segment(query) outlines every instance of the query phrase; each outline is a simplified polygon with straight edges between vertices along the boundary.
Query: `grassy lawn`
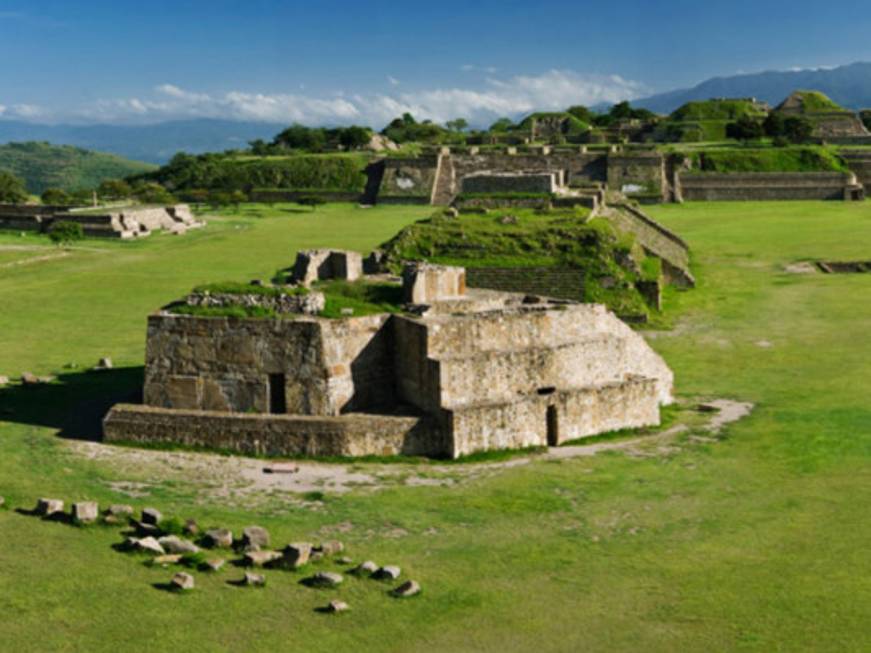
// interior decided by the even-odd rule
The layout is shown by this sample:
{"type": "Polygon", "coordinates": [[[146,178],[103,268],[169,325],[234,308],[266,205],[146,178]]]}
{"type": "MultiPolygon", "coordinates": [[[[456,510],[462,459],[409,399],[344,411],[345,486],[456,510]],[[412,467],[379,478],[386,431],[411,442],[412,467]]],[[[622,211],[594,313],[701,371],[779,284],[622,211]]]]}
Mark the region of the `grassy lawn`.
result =
{"type": "MultiPolygon", "coordinates": [[[[0,392],[0,492],[12,506],[31,506],[39,495],[150,505],[209,526],[263,524],[278,542],[339,536],[355,558],[397,563],[425,589],[415,600],[395,601],[371,581],[350,579],[335,592],[302,588],[292,572],[269,572],[266,590],[245,590],[225,584],[242,573],[232,568],[214,577],[197,574],[198,590],[180,597],[153,589],[173,572],[150,568],[110,547],[121,538],[115,529],[78,529],[3,510],[0,519],[0,648],[12,651],[601,651],[867,651],[871,604],[871,414],[868,360],[871,355],[871,275],[792,275],[782,265],[805,258],[869,259],[871,211],[867,203],[810,203],[708,204],[650,207],[651,213],[686,239],[693,248],[698,289],[666,294],[674,330],[650,335],[674,370],[681,398],[724,397],[755,402],[756,410],[718,442],[690,443],[642,459],[618,453],[528,464],[474,474],[451,486],[402,486],[298,499],[275,491],[246,501],[209,492],[195,476],[164,478],[81,455],[70,440],[98,438],[96,419],[112,398],[135,390],[142,369],[145,314],[203,282],[269,277],[301,248],[327,245],[367,250],[430,210],[419,206],[364,210],[340,204],[295,214],[287,206],[223,215],[202,232],[130,243],[89,242],[66,258],[2,270],[0,274],[0,374],[61,373],[58,384],[0,392]],[[107,354],[122,368],[102,375],[62,368],[67,363],[89,366],[107,354]],[[336,596],[351,604],[352,611],[336,617],[313,610],[336,596]],[[119,483],[145,483],[145,497],[129,498],[119,483]]],[[[42,241],[0,235],[0,244],[42,241]]]]}

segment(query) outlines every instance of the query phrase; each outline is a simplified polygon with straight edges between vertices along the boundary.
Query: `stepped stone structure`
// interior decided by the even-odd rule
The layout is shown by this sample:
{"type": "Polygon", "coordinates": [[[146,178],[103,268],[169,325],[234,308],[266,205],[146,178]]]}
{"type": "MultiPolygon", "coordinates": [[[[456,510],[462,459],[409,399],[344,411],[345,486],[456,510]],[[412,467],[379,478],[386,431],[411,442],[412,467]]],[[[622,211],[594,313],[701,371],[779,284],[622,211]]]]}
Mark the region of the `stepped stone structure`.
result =
{"type": "Polygon", "coordinates": [[[148,236],[155,231],[165,230],[177,234],[183,234],[189,229],[202,227],[205,223],[196,219],[186,203],[163,207],[133,206],[115,209],[111,208],[99,209],[79,209],[63,206],[21,205],[0,205],[0,229],[47,232],[50,228],[53,222],[61,220],[81,224],[85,235],[95,237],[107,237],[128,239],[148,236]]]}
{"type": "Polygon", "coordinates": [[[465,287],[464,269],[418,263],[409,267],[403,277],[408,304],[403,312],[329,319],[308,315],[280,318],[199,317],[159,311],[148,319],[144,405],[117,404],[103,421],[107,441],[160,442],[225,449],[247,454],[346,456],[406,454],[453,458],[479,451],[552,445],[612,430],[658,424],[660,406],[672,401],[673,373],[645,341],[604,307],[465,287]]]}

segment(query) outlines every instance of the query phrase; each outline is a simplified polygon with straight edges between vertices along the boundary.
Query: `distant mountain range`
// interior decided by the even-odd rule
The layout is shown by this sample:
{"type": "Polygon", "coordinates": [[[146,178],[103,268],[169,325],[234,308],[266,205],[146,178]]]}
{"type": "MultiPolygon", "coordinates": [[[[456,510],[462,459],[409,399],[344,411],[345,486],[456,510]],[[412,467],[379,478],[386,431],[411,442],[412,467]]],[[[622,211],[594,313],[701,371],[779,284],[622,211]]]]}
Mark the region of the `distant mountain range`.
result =
{"type": "Polygon", "coordinates": [[[855,63],[830,69],[814,69],[790,71],[773,71],[708,79],[692,88],[672,91],[632,101],[633,106],[646,108],[657,113],[668,114],[687,102],[721,97],[732,98],[754,97],[776,106],[795,90],[817,90],[825,94],[841,106],[855,110],[871,108],[871,63],[855,63]]]}
{"type": "Polygon", "coordinates": [[[216,152],[230,149],[247,147],[248,141],[260,138],[269,140],[287,126],[279,124],[208,119],[181,120],[148,125],[131,126],[117,125],[44,125],[12,120],[0,120],[0,142],[45,141],[54,144],[72,145],[92,150],[112,153],[130,159],[155,163],[164,163],[180,150],[190,153],[216,152]]]}

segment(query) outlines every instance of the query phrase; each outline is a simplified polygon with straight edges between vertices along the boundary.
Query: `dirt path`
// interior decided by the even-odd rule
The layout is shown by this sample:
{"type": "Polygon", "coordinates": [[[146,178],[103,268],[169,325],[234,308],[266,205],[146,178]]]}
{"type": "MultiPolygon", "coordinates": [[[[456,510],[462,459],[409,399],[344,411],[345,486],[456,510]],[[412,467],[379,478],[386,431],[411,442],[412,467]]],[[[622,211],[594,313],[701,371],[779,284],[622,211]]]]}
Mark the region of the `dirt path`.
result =
{"type": "MultiPolygon", "coordinates": [[[[520,456],[505,461],[461,464],[419,464],[323,463],[303,461],[282,464],[277,461],[203,453],[145,450],[79,441],[70,442],[69,446],[76,455],[109,464],[116,473],[140,479],[136,481],[118,481],[109,484],[112,489],[131,497],[149,496],[150,489],[168,481],[190,482],[201,496],[245,503],[254,498],[279,492],[300,495],[292,501],[303,504],[317,501],[317,497],[306,497],[312,493],[344,493],[356,489],[376,490],[392,486],[450,485],[542,460],[560,460],[593,456],[604,451],[622,451],[633,457],[650,457],[675,452],[675,438],[693,429],[685,424],[678,424],[660,433],[621,440],[549,448],[545,453],[520,456]],[[286,471],[271,473],[265,470],[271,467],[283,467],[286,471]]],[[[706,422],[695,429],[712,436],[729,424],[749,415],[753,404],[721,399],[707,403],[706,422]]],[[[711,437],[694,436],[694,441],[716,441],[711,437]]]]}

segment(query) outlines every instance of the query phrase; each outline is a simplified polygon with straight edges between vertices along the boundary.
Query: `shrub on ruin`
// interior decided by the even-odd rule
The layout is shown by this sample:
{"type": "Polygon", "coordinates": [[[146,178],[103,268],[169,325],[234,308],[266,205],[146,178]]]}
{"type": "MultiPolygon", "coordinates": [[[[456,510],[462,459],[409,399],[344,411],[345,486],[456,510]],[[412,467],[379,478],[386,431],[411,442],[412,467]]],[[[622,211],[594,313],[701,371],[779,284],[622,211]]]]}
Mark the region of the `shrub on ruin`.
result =
{"type": "Polygon", "coordinates": [[[55,188],[47,188],[41,195],[41,200],[43,204],[53,206],[64,206],[73,204],[73,198],[69,193],[61,189],[55,188]]]}
{"type": "Polygon", "coordinates": [[[765,130],[761,122],[748,116],[741,116],[737,121],[727,124],[726,129],[726,134],[727,138],[743,141],[756,140],[762,138],[765,134],[765,130]]]}
{"type": "Polygon", "coordinates": [[[52,242],[59,246],[65,246],[84,238],[84,232],[81,224],[76,222],[60,220],[52,223],[49,229],[48,234],[52,242]]]}
{"type": "Polygon", "coordinates": [[[132,194],[139,201],[146,204],[171,204],[175,203],[175,197],[160,184],[152,182],[142,182],[133,189],[132,194]]]}
{"type": "Polygon", "coordinates": [[[121,200],[129,198],[132,194],[132,190],[130,186],[126,181],[117,179],[108,179],[101,182],[98,187],[97,192],[100,198],[108,200],[121,200]]]}
{"type": "Polygon", "coordinates": [[[7,170],[0,170],[0,203],[15,204],[27,202],[28,196],[23,180],[7,170]]]}

